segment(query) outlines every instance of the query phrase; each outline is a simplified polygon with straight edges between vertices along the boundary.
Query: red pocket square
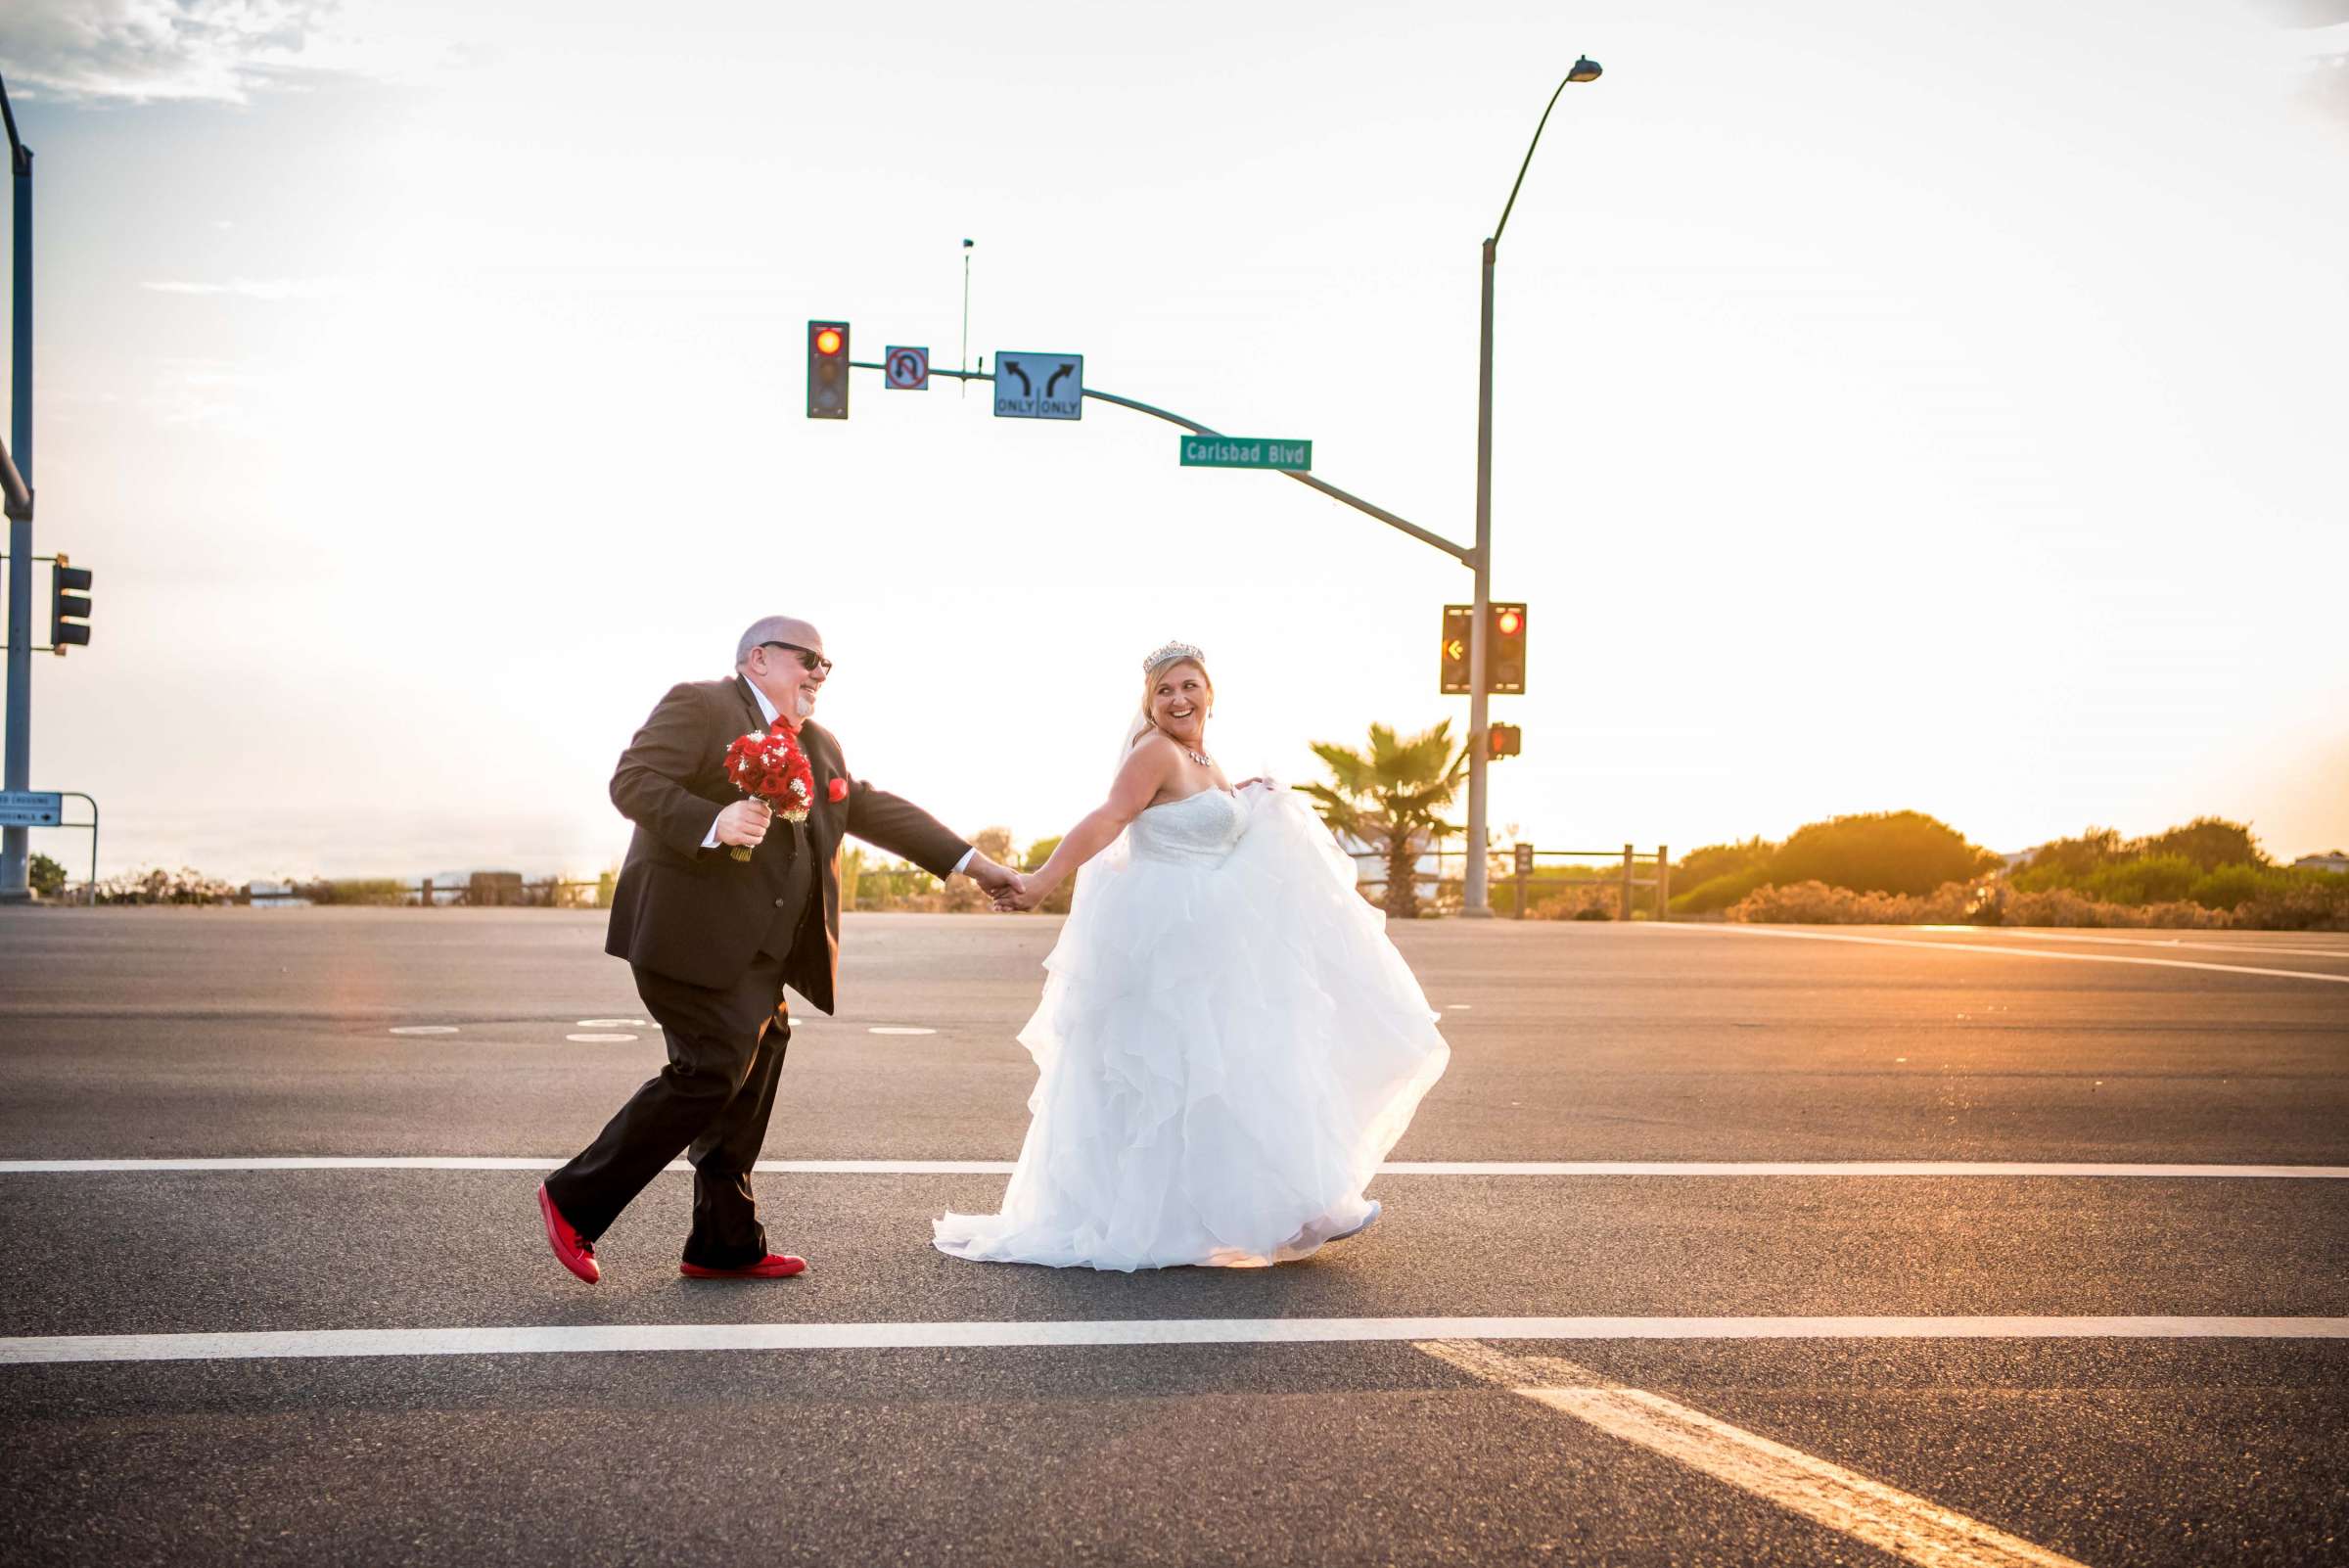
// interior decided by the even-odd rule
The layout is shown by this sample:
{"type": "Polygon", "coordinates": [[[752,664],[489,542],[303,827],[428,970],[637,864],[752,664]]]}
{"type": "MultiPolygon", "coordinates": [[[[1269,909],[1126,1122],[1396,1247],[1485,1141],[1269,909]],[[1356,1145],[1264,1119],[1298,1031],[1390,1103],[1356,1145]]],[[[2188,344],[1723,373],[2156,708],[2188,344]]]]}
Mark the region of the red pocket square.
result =
{"type": "Polygon", "coordinates": [[[829,802],[837,804],[846,800],[849,793],[849,783],[845,778],[835,777],[828,781],[827,794],[829,802]]]}

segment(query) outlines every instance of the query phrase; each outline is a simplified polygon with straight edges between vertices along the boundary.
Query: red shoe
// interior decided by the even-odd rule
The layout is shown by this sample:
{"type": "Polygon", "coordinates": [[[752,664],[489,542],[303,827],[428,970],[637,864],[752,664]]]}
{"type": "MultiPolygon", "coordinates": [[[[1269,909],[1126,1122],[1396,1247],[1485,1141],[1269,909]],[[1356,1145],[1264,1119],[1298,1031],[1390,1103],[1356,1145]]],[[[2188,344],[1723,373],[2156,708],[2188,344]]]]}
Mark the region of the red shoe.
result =
{"type": "Polygon", "coordinates": [[[708,1279],[770,1279],[787,1277],[801,1273],[807,1266],[806,1260],[797,1256],[769,1253],[760,1262],[734,1268],[712,1268],[686,1262],[680,1264],[680,1272],[684,1277],[708,1279]]]}
{"type": "Polygon", "coordinates": [[[549,1246],[563,1266],[581,1280],[592,1284],[600,1282],[600,1271],[591,1244],[580,1239],[574,1226],[562,1216],[542,1182],[536,1193],[549,1246]]]}

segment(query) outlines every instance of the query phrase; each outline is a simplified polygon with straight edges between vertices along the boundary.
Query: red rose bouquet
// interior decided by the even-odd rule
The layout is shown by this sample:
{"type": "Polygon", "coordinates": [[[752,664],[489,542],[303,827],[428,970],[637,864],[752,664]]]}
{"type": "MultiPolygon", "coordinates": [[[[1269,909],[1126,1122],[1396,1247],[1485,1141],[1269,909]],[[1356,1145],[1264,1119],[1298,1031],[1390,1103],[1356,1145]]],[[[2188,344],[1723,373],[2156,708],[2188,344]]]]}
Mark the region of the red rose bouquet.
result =
{"type": "MultiPolygon", "coordinates": [[[[786,821],[803,822],[807,819],[813,796],[811,770],[792,725],[779,716],[766,733],[745,733],[731,744],[724,760],[729,780],[748,798],[760,800],[786,821]]],[[[751,847],[731,846],[729,852],[734,859],[747,862],[754,857],[751,847]]]]}

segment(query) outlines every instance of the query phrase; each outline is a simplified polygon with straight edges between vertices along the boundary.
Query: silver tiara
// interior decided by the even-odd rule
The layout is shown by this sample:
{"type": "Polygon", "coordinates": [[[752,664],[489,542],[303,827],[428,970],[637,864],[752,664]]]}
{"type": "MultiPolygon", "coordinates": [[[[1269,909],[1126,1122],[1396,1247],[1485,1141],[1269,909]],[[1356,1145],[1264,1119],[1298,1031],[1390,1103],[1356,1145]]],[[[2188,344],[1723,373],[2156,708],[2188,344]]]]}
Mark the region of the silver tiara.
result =
{"type": "Polygon", "coordinates": [[[1142,663],[1142,669],[1146,674],[1166,664],[1185,659],[1204,662],[1204,652],[1194,645],[1178,641],[1170,641],[1148,655],[1142,663]]]}

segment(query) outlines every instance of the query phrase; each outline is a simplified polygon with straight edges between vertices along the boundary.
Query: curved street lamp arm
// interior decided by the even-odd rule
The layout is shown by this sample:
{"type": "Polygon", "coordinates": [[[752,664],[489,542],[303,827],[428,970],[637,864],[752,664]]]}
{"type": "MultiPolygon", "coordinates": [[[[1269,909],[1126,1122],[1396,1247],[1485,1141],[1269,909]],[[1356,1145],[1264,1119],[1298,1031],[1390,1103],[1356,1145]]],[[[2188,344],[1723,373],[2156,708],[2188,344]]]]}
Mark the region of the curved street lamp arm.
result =
{"type": "Polygon", "coordinates": [[[1498,222],[1488,244],[1497,247],[1522,184],[1541,134],[1555,104],[1571,78],[1562,79],[1545,109],[1531,142],[1498,222]]]}
{"type": "Polygon", "coordinates": [[[20,139],[10,101],[7,94],[4,81],[0,81],[0,121],[4,121],[11,152],[11,170],[17,177],[30,177],[30,150],[23,147],[20,139]]]}
{"type": "Polygon", "coordinates": [[[4,443],[0,441],[0,498],[4,498],[6,517],[13,521],[31,521],[33,514],[33,494],[22,478],[4,443]]]}

